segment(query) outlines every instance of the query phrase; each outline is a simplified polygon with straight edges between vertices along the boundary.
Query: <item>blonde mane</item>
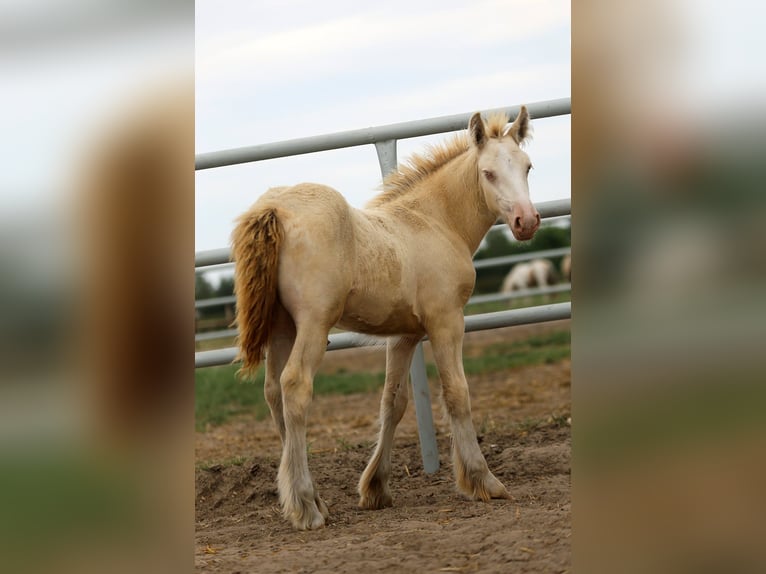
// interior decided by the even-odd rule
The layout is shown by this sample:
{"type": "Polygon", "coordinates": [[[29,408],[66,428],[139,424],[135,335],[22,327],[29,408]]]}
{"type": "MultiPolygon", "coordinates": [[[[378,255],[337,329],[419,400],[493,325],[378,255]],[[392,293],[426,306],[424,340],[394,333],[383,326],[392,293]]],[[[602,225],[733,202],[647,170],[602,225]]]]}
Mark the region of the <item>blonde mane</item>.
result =
{"type": "MultiPolygon", "coordinates": [[[[428,146],[424,154],[414,154],[404,163],[399,165],[397,169],[385,177],[382,182],[383,192],[369,201],[365,207],[372,208],[377,207],[387,203],[401,196],[452,160],[469,150],[469,137],[467,131],[462,131],[445,142],[428,146]]],[[[509,121],[508,116],[503,113],[497,113],[489,116],[486,123],[488,137],[501,138],[505,135],[506,128],[509,121]]]]}

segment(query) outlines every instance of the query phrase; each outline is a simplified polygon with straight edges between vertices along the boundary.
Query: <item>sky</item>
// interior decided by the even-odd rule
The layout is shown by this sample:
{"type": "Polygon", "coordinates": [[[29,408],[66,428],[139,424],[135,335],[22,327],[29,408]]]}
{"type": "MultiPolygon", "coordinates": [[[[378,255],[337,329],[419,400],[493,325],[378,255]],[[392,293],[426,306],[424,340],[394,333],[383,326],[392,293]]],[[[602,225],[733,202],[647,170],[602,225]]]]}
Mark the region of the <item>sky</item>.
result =
{"type": "MultiPolygon", "coordinates": [[[[570,97],[570,4],[568,0],[391,1],[383,3],[344,1],[268,1],[228,0],[225,11],[218,2],[196,2],[196,149],[199,153],[412,120],[570,97]]],[[[195,250],[227,247],[234,219],[270,187],[311,181],[330,185],[342,193],[353,207],[361,207],[379,191],[381,177],[374,146],[370,145],[200,171],[196,175],[195,250]]],[[[534,137],[527,149],[535,166],[530,176],[530,196],[536,202],[570,197],[570,120],[568,116],[533,121],[534,137]]],[[[398,161],[451,134],[437,135],[398,141],[398,161]]]]}
{"type": "MultiPolygon", "coordinates": [[[[169,60],[187,62],[193,49],[196,59],[196,149],[198,153],[385,124],[571,96],[570,77],[570,2],[561,0],[417,0],[378,3],[332,0],[320,2],[300,0],[229,0],[224,4],[202,0],[196,3],[194,47],[187,40],[187,19],[169,39],[166,27],[129,33],[121,11],[110,18],[115,26],[92,38],[73,27],[70,36],[80,42],[32,42],[15,51],[7,48],[8,34],[0,34],[0,111],[5,138],[0,138],[0,156],[10,159],[0,172],[0,212],[5,220],[22,222],[56,213],[71,200],[58,189],[87,146],[82,138],[99,131],[100,121],[124,105],[149,76],[165,77],[169,60]]],[[[716,116],[737,112],[740,99],[762,101],[766,88],[763,54],[766,37],[758,28],[766,15],[766,5],[738,0],[722,3],[711,0],[680,0],[662,5],[678,12],[679,32],[690,105],[700,104],[716,116]]],[[[334,186],[359,208],[379,190],[380,174],[373,145],[197,172],[196,179],[195,251],[227,246],[233,220],[271,186],[313,181],[334,186]]],[[[530,177],[530,192],[534,202],[570,197],[570,116],[556,118],[533,120],[535,135],[528,149],[535,166],[530,177]]],[[[93,14],[97,7],[114,7],[116,0],[20,0],[0,10],[6,29],[23,33],[38,17],[61,22],[61,13],[93,14]]],[[[446,134],[399,141],[399,159],[450,136],[446,134]]],[[[610,27],[617,16],[656,23],[639,3],[636,14],[615,8],[603,25],[610,27]]],[[[146,14],[146,22],[157,23],[157,15],[146,14]]]]}

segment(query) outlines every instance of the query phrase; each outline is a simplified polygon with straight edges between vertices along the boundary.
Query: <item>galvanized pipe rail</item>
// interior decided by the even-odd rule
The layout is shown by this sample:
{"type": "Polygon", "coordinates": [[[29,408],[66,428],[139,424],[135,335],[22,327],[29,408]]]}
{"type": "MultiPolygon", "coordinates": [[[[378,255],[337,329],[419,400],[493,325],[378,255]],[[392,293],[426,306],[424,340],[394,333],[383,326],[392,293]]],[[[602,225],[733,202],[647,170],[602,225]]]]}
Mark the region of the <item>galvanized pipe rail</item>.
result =
{"type": "MultiPolygon", "coordinates": [[[[466,129],[471,113],[457,114],[327,134],[198,154],[195,157],[195,170],[201,170],[282,157],[391,141],[466,129]]],[[[526,104],[532,119],[571,114],[571,101],[569,97],[526,104]]],[[[501,111],[507,113],[512,120],[519,114],[520,105],[484,110],[485,115],[501,111]]]]}
{"type": "MultiPolygon", "coordinates": [[[[223,265],[232,263],[230,248],[218,248],[216,249],[199,251],[195,253],[195,268],[199,268],[211,266],[223,265]]],[[[535,203],[535,206],[539,213],[542,219],[557,217],[570,214],[571,208],[571,199],[555,200],[535,203]]],[[[497,223],[492,229],[507,227],[506,223],[497,223]]],[[[475,261],[475,266],[479,262],[484,260],[475,261]]]]}
{"type": "MultiPolygon", "coordinates": [[[[517,290],[511,292],[501,293],[491,293],[473,296],[468,302],[467,305],[477,304],[509,300],[517,298],[530,297],[541,295],[549,295],[571,291],[571,283],[562,283],[556,285],[538,288],[517,290]]],[[[238,329],[226,329],[224,330],[202,332],[195,335],[195,342],[207,341],[219,339],[235,337],[238,333],[238,329]]],[[[234,302],[234,297],[216,298],[217,299],[226,299],[230,302],[234,302]]]]}
{"type": "MultiPolygon", "coordinates": [[[[295,155],[374,143],[383,177],[396,167],[396,140],[465,129],[472,114],[466,113],[331,134],[199,154],[195,158],[195,169],[200,170],[295,155]]],[[[422,344],[418,344],[415,351],[410,372],[424,468],[425,473],[435,473],[439,467],[438,453],[432,419],[430,393],[427,381],[422,344]]],[[[526,106],[532,118],[540,118],[571,114],[571,98],[553,100],[533,103],[526,106]]],[[[229,249],[217,249],[195,255],[195,267],[217,265],[229,263],[229,249]]],[[[514,311],[503,311],[486,315],[489,328],[495,328],[508,321],[514,311]]],[[[484,113],[505,112],[511,121],[519,114],[520,105],[484,111],[484,113]]],[[[557,318],[571,317],[571,304],[562,303],[566,308],[559,307],[557,318]]],[[[195,367],[206,366],[208,356],[197,353],[195,357],[195,367]]],[[[559,211],[549,215],[564,215],[569,212],[568,199],[566,209],[559,205],[559,211]]],[[[532,322],[551,320],[544,317],[555,313],[548,311],[532,322]]],[[[220,353],[224,351],[231,353],[232,349],[217,351],[216,361],[222,360],[220,353]]],[[[224,362],[231,362],[235,356],[230,356],[224,362]]]]}
{"type": "MultiPolygon", "coordinates": [[[[566,319],[571,317],[571,301],[551,304],[475,315],[465,316],[465,333],[513,326],[566,319]]],[[[385,338],[370,336],[351,332],[333,333],[329,337],[328,351],[369,346],[385,346],[385,338]]],[[[195,363],[196,368],[216,366],[230,364],[236,360],[237,348],[232,347],[228,348],[196,352],[195,363]]],[[[424,337],[422,341],[427,341],[428,337],[424,337]]]]}
{"type": "MultiPolygon", "coordinates": [[[[474,268],[478,269],[511,264],[536,258],[553,257],[558,257],[571,253],[571,247],[563,247],[551,249],[484,259],[474,261],[474,268]]],[[[195,301],[195,309],[218,307],[235,303],[237,298],[233,295],[223,296],[200,299],[195,301]]],[[[466,303],[469,305],[475,302],[474,298],[480,296],[474,296],[466,303]]]]}
{"type": "MultiPolygon", "coordinates": [[[[220,270],[224,268],[233,267],[236,263],[228,259],[229,255],[229,251],[223,248],[201,251],[195,253],[195,259],[200,263],[195,265],[195,273],[203,274],[212,270],[220,270]]],[[[544,219],[541,223],[541,228],[543,228],[556,225],[557,221],[564,219],[571,220],[570,215],[560,215],[544,219]]],[[[500,221],[491,227],[490,232],[502,229],[508,230],[508,223],[500,221]]],[[[555,200],[556,202],[569,200],[555,200]]],[[[537,203],[541,205],[549,202],[537,203]]]]}

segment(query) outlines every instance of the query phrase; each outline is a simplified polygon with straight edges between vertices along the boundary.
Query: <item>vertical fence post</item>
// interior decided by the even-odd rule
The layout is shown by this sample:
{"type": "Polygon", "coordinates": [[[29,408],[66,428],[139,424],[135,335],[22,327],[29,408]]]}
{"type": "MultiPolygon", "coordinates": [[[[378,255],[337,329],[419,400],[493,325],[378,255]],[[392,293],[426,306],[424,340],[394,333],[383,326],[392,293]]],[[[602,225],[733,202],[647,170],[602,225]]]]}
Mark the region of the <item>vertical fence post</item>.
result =
{"type": "MultiPolygon", "coordinates": [[[[432,414],[430,392],[428,384],[422,341],[416,347],[410,369],[410,374],[418,428],[424,471],[429,474],[435,473],[439,468],[439,460],[432,414]]],[[[397,140],[393,139],[375,143],[376,150],[383,178],[397,167],[397,140]]]]}

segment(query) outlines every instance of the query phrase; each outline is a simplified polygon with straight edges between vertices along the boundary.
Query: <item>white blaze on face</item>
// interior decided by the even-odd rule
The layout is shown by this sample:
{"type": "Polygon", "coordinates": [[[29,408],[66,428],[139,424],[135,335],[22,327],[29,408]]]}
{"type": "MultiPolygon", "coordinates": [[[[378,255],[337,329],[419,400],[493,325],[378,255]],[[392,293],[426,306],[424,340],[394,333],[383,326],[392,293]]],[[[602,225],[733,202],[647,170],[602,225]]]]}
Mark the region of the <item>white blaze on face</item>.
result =
{"type": "Polygon", "coordinates": [[[488,141],[479,158],[479,167],[481,174],[482,185],[487,196],[494,199],[499,213],[508,223],[517,239],[529,239],[539,223],[539,217],[529,197],[528,174],[531,167],[531,162],[527,154],[510,138],[499,140],[493,138],[488,141]]]}

